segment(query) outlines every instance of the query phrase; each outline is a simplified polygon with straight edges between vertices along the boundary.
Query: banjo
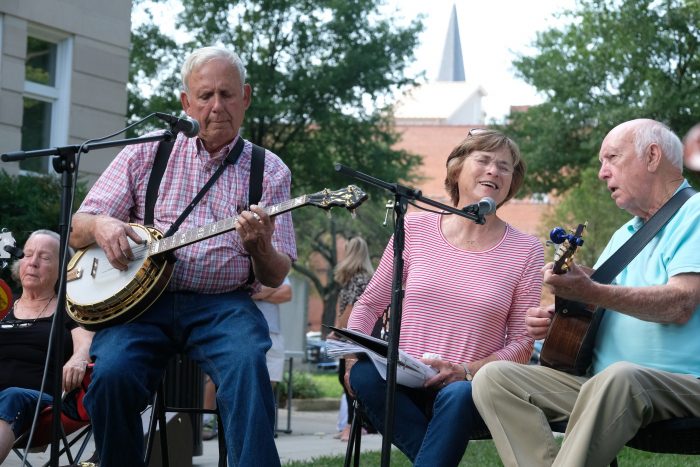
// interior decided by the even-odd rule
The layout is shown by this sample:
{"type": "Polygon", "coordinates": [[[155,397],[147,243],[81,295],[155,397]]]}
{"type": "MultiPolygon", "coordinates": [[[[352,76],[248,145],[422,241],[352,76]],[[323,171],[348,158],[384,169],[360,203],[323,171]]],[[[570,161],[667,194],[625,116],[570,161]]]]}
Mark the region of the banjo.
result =
{"type": "MultiPolygon", "coordinates": [[[[109,263],[104,252],[96,243],[76,252],[68,265],[66,292],[66,302],[68,315],[81,326],[93,331],[133,320],[143,313],[166,289],[173,272],[174,265],[166,254],[177,249],[233,230],[237,215],[211,224],[194,228],[165,237],[158,229],[138,224],[130,224],[142,239],[142,244],[129,240],[135,259],[129,263],[127,270],[119,271],[109,263]]],[[[358,186],[350,185],[334,192],[326,189],[316,193],[302,196],[265,208],[265,212],[272,217],[303,206],[312,205],[326,210],[338,206],[353,210],[368,198],[358,186]]]]}

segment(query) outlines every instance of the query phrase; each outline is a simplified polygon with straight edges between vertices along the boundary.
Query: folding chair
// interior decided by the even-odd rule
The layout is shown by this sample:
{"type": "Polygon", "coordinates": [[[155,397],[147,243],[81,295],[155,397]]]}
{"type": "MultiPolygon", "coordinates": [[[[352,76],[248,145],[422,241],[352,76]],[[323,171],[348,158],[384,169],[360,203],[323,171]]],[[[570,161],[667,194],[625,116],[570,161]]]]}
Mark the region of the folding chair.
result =
{"type": "MultiPolygon", "coordinates": [[[[81,385],[64,396],[62,400],[61,427],[61,440],[62,446],[59,452],[59,456],[66,455],[69,464],[77,463],[83,455],[92,434],[92,430],[87,412],[83,404],[83,399],[91,380],[93,364],[89,364],[81,385]],[[70,448],[82,440],[77,454],[73,455],[70,448]]],[[[53,434],[53,406],[48,406],[40,412],[31,444],[31,446],[27,446],[30,430],[28,430],[17,438],[13,446],[13,451],[21,458],[25,457],[22,450],[27,449],[31,452],[44,452],[47,446],[52,442],[53,434]]],[[[48,462],[43,466],[49,466],[48,462]]],[[[32,465],[27,462],[28,467],[32,465]]]]}

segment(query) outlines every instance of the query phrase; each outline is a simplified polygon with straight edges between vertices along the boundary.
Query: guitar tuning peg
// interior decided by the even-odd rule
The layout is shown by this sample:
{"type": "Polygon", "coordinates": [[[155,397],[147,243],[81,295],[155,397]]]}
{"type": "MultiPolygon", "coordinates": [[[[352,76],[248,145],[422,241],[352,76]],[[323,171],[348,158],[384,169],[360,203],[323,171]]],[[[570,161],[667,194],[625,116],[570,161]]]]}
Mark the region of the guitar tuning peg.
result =
{"type": "Polygon", "coordinates": [[[385,217],[383,222],[383,226],[386,226],[388,222],[388,217],[391,210],[394,206],[394,201],[392,200],[388,200],[385,206],[386,208],[385,217]]]}

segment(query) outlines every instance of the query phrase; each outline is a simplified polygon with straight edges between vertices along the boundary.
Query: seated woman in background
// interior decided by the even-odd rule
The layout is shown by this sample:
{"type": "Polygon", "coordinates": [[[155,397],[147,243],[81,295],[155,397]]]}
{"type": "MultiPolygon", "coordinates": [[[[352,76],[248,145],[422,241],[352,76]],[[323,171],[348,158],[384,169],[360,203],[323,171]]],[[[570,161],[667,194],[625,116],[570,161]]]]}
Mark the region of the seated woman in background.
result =
{"type": "MultiPolygon", "coordinates": [[[[405,221],[404,296],[399,347],[439,371],[419,389],[397,386],[395,400],[393,442],[417,466],[457,466],[463,456],[473,429],[485,426],[472,401],[471,378],[485,363],[494,360],[507,360],[526,363],[531,356],[533,341],[526,333],[524,318],[527,309],[539,304],[542,284],[543,248],[538,239],[520,232],[495,215],[487,216],[483,226],[460,216],[429,212],[408,214],[405,221]],[[421,358],[426,354],[432,354],[431,358],[421,358]]],[[[447,157],[446,189],[455,208],[479,202],[484,196],[493,198],[499,207],[516,194],[524,181],[525,165],[516,144],[500,132],[475,128],[447,157]]],[[[353,308],[348,327],[368,334],[392,298],[393,239],[391,239],[368,287],[353,308]]],[[[346,359],[347,373],[351,388],[364,407],[371,422],[380,432],[384,431],[386,384],[370,361],[362,360],[353,363],[346,359]]]]}
{"type": "MultiPolygon", "coordinates": [[[[55,375],[50,363],[43,394],[40,392],[49,343],[49,337],[53,315],[56,310],[65,313],[63,305],[57,303],[56,287],[59,274],[59,235],[49,230],[37,230],[31,234],[24,246],[24,257],[12,265],[13,278],[21,284],[22,294],[14,303],[6,316],[0,322],[0,415],[0,464],[4,461],[18,436],[29,428],[38,402],[41,409],[52,404],[52,387],[55,375]]],[[[66,316],[64,332],[65,352],[65,362],[62,373],[62,389],[68,391],[79,386],[84,377],[89,358],[89,350],[93,333],[80,328],[66,316]]]]}

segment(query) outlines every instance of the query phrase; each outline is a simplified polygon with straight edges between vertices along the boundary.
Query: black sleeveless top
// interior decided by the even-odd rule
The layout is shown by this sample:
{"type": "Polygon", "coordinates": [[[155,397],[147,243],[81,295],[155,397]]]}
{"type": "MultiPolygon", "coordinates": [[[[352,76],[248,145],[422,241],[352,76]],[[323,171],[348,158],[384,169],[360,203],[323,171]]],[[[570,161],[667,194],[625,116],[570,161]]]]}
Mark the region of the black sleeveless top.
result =
{"type": "MultiPolygon", "coordinates": [[[[36,319],[15,319],[14,306],[0,322],[0,391],[9,387],[18,387],[39,390],[41,384],[48,347],[51,325],[53,316],[36,319]]],[[[63,362],[67,361],[73,353],[73,345],[71,331],[78,325],[66,315],[63,332],[64,344],[64,355],[63,362]]],[[[53,367],[53,361],[50,360],[45,391],[49,392],[52,387],[55,371],[53,367]]]]}

